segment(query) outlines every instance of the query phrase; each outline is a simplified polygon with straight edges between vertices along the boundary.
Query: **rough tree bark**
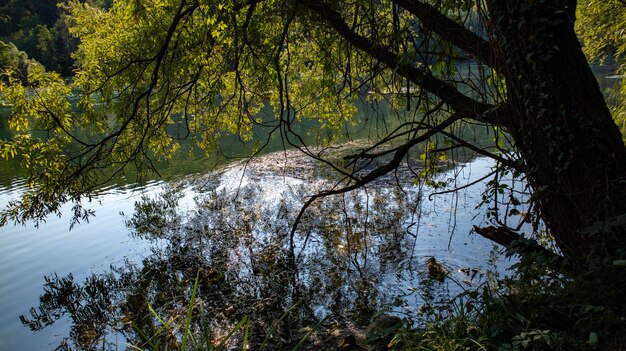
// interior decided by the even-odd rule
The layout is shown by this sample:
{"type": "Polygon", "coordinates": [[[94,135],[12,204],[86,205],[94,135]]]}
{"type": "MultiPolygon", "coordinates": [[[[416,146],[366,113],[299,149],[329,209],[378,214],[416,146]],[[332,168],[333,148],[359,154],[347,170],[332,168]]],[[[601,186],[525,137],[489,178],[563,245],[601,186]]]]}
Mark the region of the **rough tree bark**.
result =
{"type": "MultiPolygon", "coordinates": [[[[453,117],[474,119],[499,126],[509,132],[521,154],[528,180],[534,189],[534,199],[541,215],[562,253],[574,266],[583,267],[590,260],[609,258],[625,254],[626,247],[626,150],[619,131],[612,119],[596,80],[584,56],[574,30],[576,0],[487,0],[489,20],[486,24],[490,37],[486,40],[448,19],[428,3],[412,0],[393,0],[421,21],[422,25],[436,33],[443,39],[467,52],[477,60],[493,68],[506,78],[507,102],[496,108],[462,96],[454,87],[440,81],[419,69],[401,64],[393,52],[381,45],[354,32],[340,15],[322,2],[305,0],[301,3],[320,16],[351,44],[388,66],[396,69],[399,74],[437,96],[456,111],[453,117]]],[[[394,159],[401,159],[412,146],[424,139],[419,137],[397,148],[394,159]]],[[[362,182],[388,172],[390,167],[381,167],[363,178],[362,182]]],[[[370,156],[353,154],[354,158],[370,156]]],[[[351,190],[356,185],[338,191],[351,190]]]]}
{"type": "Polygon", "coordinates": [[[547,226],[565,256],[580,265],[593,258],[613,257],[626,248],[626,150],[617,127],[613,121],[593,74],[583,54],[574,30],[575,1],[511,1],[493,0],[488,3],[498,45],[497,49],[502,58],[502,73],[506,78],[510,117],[503,122],[523,156],[529,181],[535,190],[534,195],[547,226]]]}

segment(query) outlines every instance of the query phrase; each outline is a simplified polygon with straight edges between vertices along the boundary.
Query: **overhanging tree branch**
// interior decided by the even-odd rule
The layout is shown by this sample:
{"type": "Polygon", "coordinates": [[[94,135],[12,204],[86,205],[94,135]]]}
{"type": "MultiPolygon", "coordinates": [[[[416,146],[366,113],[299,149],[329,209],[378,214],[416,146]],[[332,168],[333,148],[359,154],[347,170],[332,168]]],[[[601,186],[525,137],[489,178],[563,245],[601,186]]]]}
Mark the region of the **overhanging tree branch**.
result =
{"type": "Polygon", "coordinates": [[[495,226],[482,227],[474,226],[473,230],[478,234],[485,238],[505,247],[508,250],[509,254],[517,254],[528,257],[531,256],[543,256],[551,267],[557,270],[562,269],[565,262],[565,258],[549,250],[542,246],[534,240],[525,238],[524,236],[506,227],[493,227],[495,226]]]}
{"type": "Polygon", "coordinates": [[[384,47],[373,42],[357,33],[348,26],[340,14],[324,3],[315,1],[303,1],[301,4],[325,20],[334,30],[351,44],[394,70],[402,76],[438,97],[445,103],[454,109],[461,118],[473,119],[497,125],[498,119],[485,120],[484,112],[494,107],[493,105],[481,102],[464,95],[454,86],[434,77],[426,68],[420,68],[403,62],[397,54],[384,47]]]}
{"type": "Polygon", "coordinates": [[[423,27],[435,33],[442,39],[456,46],[471,55],[479,61],[497,70],[501,65],[493,48],[490,42],[482,38],[475,33],[444,15],[431,5],[419,1],[411,0],[392,0],[395,4],[399,5],[421,21],[423,27]]]}
{"type": "Polygon", "coordinates": [[[456,146],[460,146],[471,150],[480,155],[488,157],[495,160],[499,162],[503,165],[510,168],[520,171],[524,171],[523,167],[519,161],[507,159],[499,155],[495,154],[461,139],[453,134],[442,130],[441,134],[449,138],[454,140],[457,144],[456,146]]]}
{"type": "MultiPolygon", "coordinates": [[[[137,117],[141,108],[141,104],[144,99],[147,110],[146,115],[150,114],[149,106],[151,94],[157,85],[167,52],[179,25],[183,19],[190,15],[200,6],[196,0],[187,7],[187,1],[183,1],[179,6],[170,26],[168,28],[164,41],[159,50],[150,60],[154,60],[155,63],[153,68],[148,87],[134,99],[130,115],[124,121],[116,131],[104,137],[96,143],[88,145],[77,158],[79,160],[87,156],[87,160],[83,163],[78,165],[65,179],[71,179],[80,177],[88,168],[96,168],[95,165],[100,161],[108,158],[112,153],[121,136],[129,126],[137,117]]],[[[145,128],[143,133],[132,154],[115,173],[121,172],[126,165],[130,162],[132,158],[139,154],[150,126],[149,123],[145,128]]],[[[95,184],[92,188],[96,186],[102,184],[95,184]]]]}
{"type": "MultiPolygon", "coordinates": [[[[376,168],[361,178],[355,176],[349,177],[355,182],[340,189],[334,189],[320,192],[310,197],[302,207],[295,220],[290,233],[290,239],[292,249],[296,230],[301,219],[307,209],[312,203],[318,199],[333,195],[342,194],[362,187],[398,168],[410,149],[420,143],[426,141],[433,136],[439,133],[454,123],[462,119],[462,114],[456,112],[439,124],[429,129],[423,134],[410,140],[404,144],[396,148],[392,159],[386,163],[376,168]]],[[[485,113],[497,113],[497,107],[485,113]]]]}

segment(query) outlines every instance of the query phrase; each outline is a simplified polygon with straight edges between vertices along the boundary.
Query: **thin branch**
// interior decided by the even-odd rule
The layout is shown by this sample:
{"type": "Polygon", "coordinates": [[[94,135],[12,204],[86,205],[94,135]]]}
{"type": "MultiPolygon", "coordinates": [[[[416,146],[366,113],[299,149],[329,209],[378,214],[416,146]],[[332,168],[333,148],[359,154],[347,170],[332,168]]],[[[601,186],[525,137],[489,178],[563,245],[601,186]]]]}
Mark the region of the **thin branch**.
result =
{"type": "Polygon", "coordinates": [[[514,160],[507,159],[499,155],[494,154],[486,150],[467,142],[456,136],[451,133],[445,131],[441,131],[441,135],[442,134],[456,141],[457,146],[461,146],[471,150],[479,154],[493,159],[510,168],[520,171],[524,172],[522,165],[518,162],[514,160]]]}
{"type": "Polygon", "coordinates": [[[436,192],[431,193],[428,197],[429,201],[434,197],[434,196],[447,194],[457,192],[464,189],[468,188],[477,184],[494,175],[499,170],[495,170],[493,171],[492,171],[486,175],[476,180],[466,184],[459,187],[454,187],[454,188],[436,192]]]}
{"type": "Polygon", "coordinates": [[[546,257],[552,268],[560,271],[566,262],[565,258],[547,249],[539,244],[536,240],[526,238],[522,235],[506,227],[493,227],[495,226],[482,227],[474,226],[473,229],[475,232],[483,237],[503,246],[511,253],[525,256],[540,255],[546,257]]]}
{"type": "Polygon", "coordinates": [[[485,120],[484,112],[495,106],[480,102],[463,94],[455,87],[435,77],[424,67],[416,67],[411,64],[404,63],[397,54],[360,35],[350,28],[339,13],[326,4],[318,1],[304,1],[300,3],[321,17],[340,35],[354,46],[381,62],[415,84],[432,93],[438,97],[451,107],[464,118],[476,119],[480,121],[494,124],[498,123],[498,119],[485,120]]]}
{"type": "Polygon", "coordinates": [[[493,48],[491,43],[470,30],[445,16],[434,7],[429,4],[414,0],[392,0],[395,4],[399,5],[420,20],[424,28],[432,31],[437,34],[440,38],[456,46],[474,57],[481,62],[497,70],[501,65],[493,48]]]}

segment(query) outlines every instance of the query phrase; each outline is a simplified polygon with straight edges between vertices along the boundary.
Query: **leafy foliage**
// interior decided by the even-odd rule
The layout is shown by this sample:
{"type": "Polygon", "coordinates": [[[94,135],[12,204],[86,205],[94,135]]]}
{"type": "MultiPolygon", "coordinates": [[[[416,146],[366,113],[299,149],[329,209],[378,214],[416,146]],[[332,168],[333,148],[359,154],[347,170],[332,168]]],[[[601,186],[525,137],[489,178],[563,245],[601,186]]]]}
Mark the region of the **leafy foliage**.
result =
{"type": "MultiPolygon", "coordinates": [[[[422,145],[422,169],[413,176],[431,181],[439,161],[460,149],[498,160],[496,174],[510,171],[524,174],[533,195],[527,198],[538,218],[543,220],[565,256],[583,261],[606,254],[616,257],[624,227],[620,222],[604,235],[592,238],[586,229],[597,222],[613,223],[624,214],[623,198],[626,151],[580,48],[573,30],[574,10],[566,2],[530,1],[509,8],[500,2],[440,1],[298,1],[144,0],[114,3],[107,9],[74,0],[66,4],[68,31],[81,41],[74,56],[79,67],[72,82],[63,81],[58,74],[33,70],[26,79],[33,84],[28,90],[15,80],[5,79],[1,87],[4,99],[14,107],[8,122],[15,132],[14,138],[2,143],[3,157],[19,156],[28,173],[29,192],[2,212],[0,223],[40,220],[51,214],[58,214],[61,203],[74,202],[74,220],[86,220],[91,213],[81,207],[81,199],[116,177],[125,175],[131,169],[157,173],[156,161],[170,158],[181,146],[181,140],[194,136],[198,147],[208,153],[215,151],[225,135],[251,140],[253,126],[263,126],[281,137],[285,147],[296,147],[308,155],[327,163],[343,178],[342,187],[322,192],[308,199],[296,222],[311,203],[322,196],[345,193],[379,179],[406,163],[412,169],[411,155],[422,145]],[[308,117],[319,123],[306,131],[321,138],[345,127],[357,112],[354,101],[386,102],[394,112],[383,116],[378,140],[335,163],[308,148],[295,127],[308,117]],[[463,124],[480,125],[496,131],[495,145],[481,145],[464,140],[463,124]],[[273,116],[259,116],[261,109],[272,109],[273,116]],[[500,143],[510,135],[512,141],[500,143]]],[[[504,194],[505,188],[496,179],[491,195],[504,194]]],[[[40,30],[41,48],[45,49],[51,34],[40,30]]]]}
{"type": "MultiPolygon", "coordinates": [[[[626,33],[626,4],[619,0],[602,1],[594,0],[578,1],[576,30],[584,44],[583,49],[589,60],[602,62],[615,60],[617,68],[617,74],[626,74],[626,33]]],[[[626,80],[622,77],[617,87],[609,89],[609,101],[614,119],[620,127],[624,135],[626,135],[626,80]]]]}
{"type": "Polygon", "coordinates": [[[425,306],[432,321],[423,327],[399,330],[395,335],[392,349],[403,350],[482,350],[619,350],[623,348],[624,336],[619,331],[624,328],[624,320],[620,317],[624,308],[623,298],[613,295],[616,291],[603,286],[601,282],[607,274],[624,286],[623,275],[617,278],[617,266],[607,271],[590,270],[583,274],[573,276],[555,272],[546,263],[522,262],[513,276],[492,280],[477,289],[467,291],[444,303],[425,306]]]}
{"type": "MultiPolygon", "coordinates": [[[[66,4],[68,33],[81,40],[74,57],[79,67],[71,83],[39,67],[25,70],[30,87],[8,74],[1,82],[0,93],[13,110],[8,122],[15,134],[0,145],[3,158],[20,157],[32,189],[2,212],[1,223],[43,219],[50,214],[60,214],[60,205],[72,200],[75,220],[87,219],[90,213],[81,206],[82,199],[116,176],[123,176],[130,168],[158,172],[154,161],[168,158],[179,149],[181,140],[196,135],[199,147],[206,152],[215,151],[222,137],[232,134],[246,141],[252,137],[252,126],[263,125],[282,137],[285,143],[321,160],[322,156],[308,148],[293,127],[306,118],[316,119],[320,126],[308,132],[319,135],[342,129],[357,112],[354,100],[386,101],[394,112],[407,109],[406,118],[391,123],[385,114],[380,139],[354,154],[345,156],[346,165],[329,164],[346,182],[343,188],[329,190],[311,198],[305,208],[320,196],[344,193],[379,179],[410,159],[409,151],[422,144],[424,171],[412,174],[428,181],[448,152],[463,149],[498,160],[499,169],[493,174],[524,173],[534,193],[528,198],[568,258],[596,264],[573,275],[552,271],[538,259],[521,262],[517,284],[474,295],[458,304],[459,319],[445,319],[397,344],[440,345],[442,349],[484,347],[484,338],[474,332],[476,327],[498,346],[511,349],[567,347],[592,347],[605,337],[618,345],[613,328],[623,327],[623,308],[615,294],[623,289],[623,266],[611,262],[623,262],[625,150],[579,48],[573,29],[573,10],[563,3],[543,0],[505,3],[496,1],[298,1],[142,0],[114,2],[109,9],[73,0],[66,4]],[[494,128],[497,136],[493,147],[471,144],[455,133],[464,122],[494,128]],[[466,314],[471,303],[487,305],[482,314],[466,314]],[[499,142],[510,133],[514,141],[511,152],[499,142]],[[543,313],[547,310],[567,319],[564,325],[543,313]],[[268,106],[275,114],[265,119],[257,113],[268,106]],[[606,286],[610,299],[592,289],[606,286]],[[607,322],[596,313],[610,311],[607,322]],[[573,70],[560,67],[571,61],[573,70]],[[466,71],[459,67],[471,60],[466,71]]],[[[579,9],[587,37],[589,55],[624,54],[623,37],[612,37],[606,45],[593,45],[600,32],[620,33],[624,24],[619,2],[590,2],[579,9]],[[600,27],[598,33],[583,22],[600,17],[620,27],[600,27]]],[[[54,57],[56,36],[49,24],[44,26],[21,24],[29,32],[19,37],[54,57]]],[[[496,205],[503,195],[519,214],[513,190],[495,178],[488,196],[496,205]]],[[[492,218],[509,216],[490,209],[492,218]]]]}
{"type": "MultiPolygon", "coordinates": [[[[14,80],[3,83],[4,99],[15,107],[8,123],[19,127],[14,139],[3,143],[5,157],[17,154],[24,157],[22,163],[28,170],[32,191],[3,214],[3,222],[45,218],[49,213],[57,213],[60,202],[73,201],[80,214],[80,195],[90,193],[113,177],[122,176],[132,167],[143,172],[157,172],[155,161],[171,157],[180,147],[180,140],[193,136],[199,148],[208,153],[214,152],[225,135],[235,135],[243,140],[252,138],[252,126],[261,125],[282,136],[286,145],[308,149],[294,127],[306,118],[318,121],[318,127],[307,131],[322,141],[331,141],[335,132],[348,125],[357,111],[354,101],[362,98],[374,105],[382,101],[390,104],[393,111],[409,110],[400,122],[391,120],[392,114],[383,117],[380,135],[390,134],[372,149],[386,149],[389,141],[398,144],[416,135],[426,142],[437,134],[424,132],[442,121],[442,129],[460,121],[461,116],[449,116],[451,112],[435,113],[443,107],[439,96],[447,89],[460,97],[454,99],[477,105],[463,107],[473,111],[486,109],[485,101],[493,100],[490,84],[477,88],[469,71],[465,90],[481,90],[475,95],[480,102],[472,102],[445,82],[457,80],[458,70],[449,58],[461,55],[460,51],[418,25],[412,14],[388,3],[334,4],[324,12],[313,5],[287,1],[234,2],[224,1],[153,0],[114,3],[109,9],[77,1],[66,2],[68,33],[79,39],[80,45],[74,55],[79,68],[72,82],[62,81],[55,73],[35,72],[27,79],[34,82],[35,94],[16,86],[20,83],[14,80]],[[411,83],[403,69],[384,69],[379,61],[352,46],[340,30],[320,24],[320,13],[332,13],[354,19],[350,36],[371,37],[376,43],[393,51],[387,55],[407,67],[419,67],[422,76],[439,81],[434,96],[411,83]],[[31,159],[42,151],[59,155],[51,166],[31,159]],[[275,114],[270,118],[260,116],[258,112],[269,107],[275,114]]],[[[446,2],[441,10],[461,22],[476,23],[477,18],[467,18],[472,6],[446,2]]],[[[365,168],[364,162],[334,168],[345,176],[365,168]]],[[[445,157],[431,146],[427,158],[429,178],[436,159],[445,157]]],[[[40,29],[41,49],[52,49],[47,43],[53,34],[40,29]]],[[[447,151],[465,146],[458,138],[444,146],[447,151]]],[[[406,153],[410,147],[406,144],[398,153],[406,153]]],[[[393,150],[374,153],[385,155],[393,150]]]]}
{"type": "MultiPolygon", "coordinates": [[[[0,72],[7,72],[5,73],[23,81],[25,81],[29,71],[33,69],[35,65],[39,65],[33,60],[29,59],[27,54],[25,52],[21,51],[12,43],[7,43],[0,41],[0,72]]],[[[5,79],[8,77],[2,77],[5,79]]]]}

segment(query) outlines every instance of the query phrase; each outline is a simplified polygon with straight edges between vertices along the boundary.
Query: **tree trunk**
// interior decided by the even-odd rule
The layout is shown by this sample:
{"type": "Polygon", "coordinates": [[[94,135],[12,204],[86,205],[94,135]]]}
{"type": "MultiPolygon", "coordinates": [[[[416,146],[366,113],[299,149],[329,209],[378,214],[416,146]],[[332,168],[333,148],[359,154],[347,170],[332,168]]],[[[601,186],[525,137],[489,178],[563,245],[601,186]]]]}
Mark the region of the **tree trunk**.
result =
{"type": "Polygon", "coordinates": [[[526,163],[528,180],[535,191],[534,195],[544,221],[565,256],[581,266],[591,259],[624,255],[626,232],[626,149],[618,129],[612,119],[598,85],[584,56],[573,28],[575,1],[544,0],[540,1],[491,0],[488,6],[495,30],[497,48],[504,64],[503,73],[507,81],[507,94],[512,107],[506,125],[526,163]]]}

